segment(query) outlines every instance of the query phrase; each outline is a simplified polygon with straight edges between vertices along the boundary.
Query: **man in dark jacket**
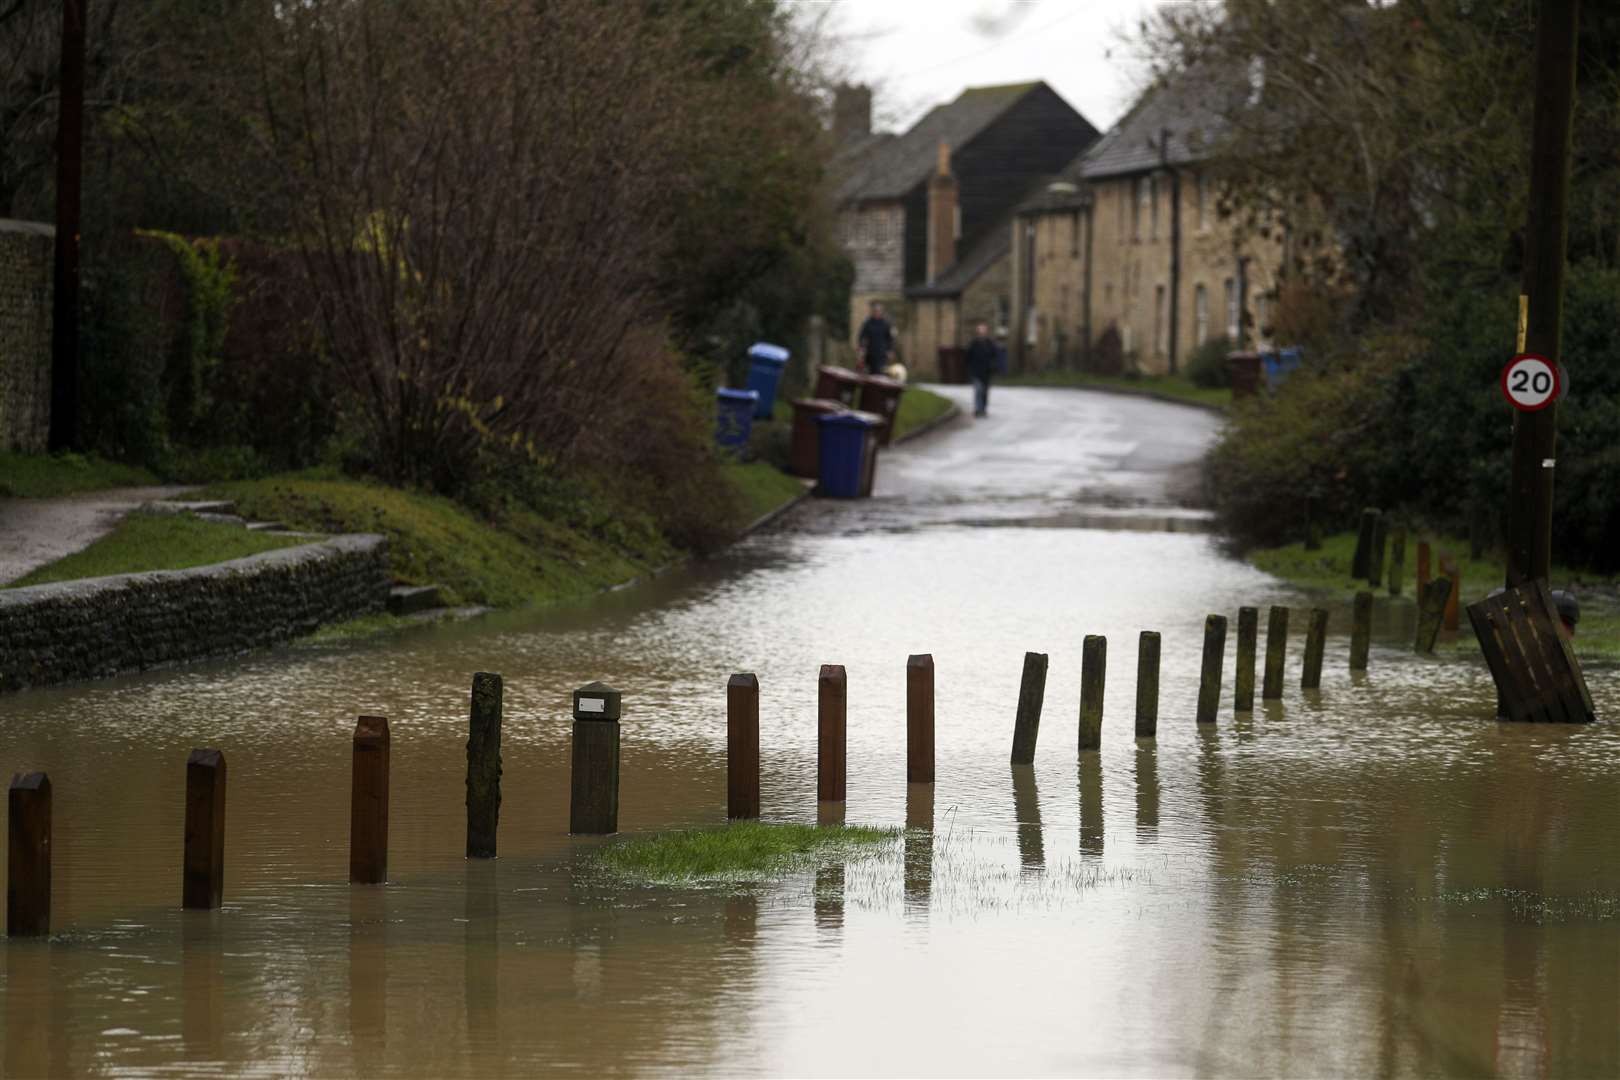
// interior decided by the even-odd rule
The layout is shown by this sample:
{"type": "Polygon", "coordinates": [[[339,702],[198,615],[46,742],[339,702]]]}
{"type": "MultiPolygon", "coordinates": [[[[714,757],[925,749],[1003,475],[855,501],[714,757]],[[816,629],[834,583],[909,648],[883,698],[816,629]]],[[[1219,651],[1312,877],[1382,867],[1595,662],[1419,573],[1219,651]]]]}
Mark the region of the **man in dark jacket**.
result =
{"type": "Polygon", "coordinates": [[[894,339],[892,326],[885,316],[883,306],[875,302],[871,305],[869,317],[863,322],[858,334],[858,349],[861,359],[861,364],[867,374],[882,374],[888,366],[894,349],[894,339]]]}
{"type": "Polygon", "coordinates": [[[988,392],[992,375],[996,366],[998,348],[996,343],[990,336],[987,323],[981,321],[976,324],[974,336],[966,350],[965,364],[974,388],[974,417],[983,417],[987,415],[988,392]]]}

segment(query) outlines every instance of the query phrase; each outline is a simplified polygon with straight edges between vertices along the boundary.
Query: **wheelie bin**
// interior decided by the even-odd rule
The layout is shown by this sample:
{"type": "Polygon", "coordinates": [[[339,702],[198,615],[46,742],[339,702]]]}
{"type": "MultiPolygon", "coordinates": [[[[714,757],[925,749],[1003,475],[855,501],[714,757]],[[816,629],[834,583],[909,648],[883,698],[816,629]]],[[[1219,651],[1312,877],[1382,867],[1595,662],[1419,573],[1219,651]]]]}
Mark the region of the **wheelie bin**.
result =
{"type": "Polygon", "coordinates": [[[812,478],[819,476],[819,432],[818,417],[844,411],[844,404],[836,400],[807,398],[795,400],[791,403],[794,413],[790,453],[789,471],[794,475],[812,478]]]}
{"type": "Polygon", "coordinates": [[[817,417],[819,431],[819,472],[818,495],[839,498],[857,498],[869,492],[868,461],[875,453],[874,418],[869,414],[852,411],[842,411],[817,417]]]}
{"type": "Polygon", "coordinates": [[[886,421],[879,433],[879,445],[887,447],[892,440],[900,401],[905,385],[897,380],[878,375],[867,375],[862,378],[858,404],[861,411],[876,414],[886,421]]]}
{"type": "Polygon", "coordinates": [[[839,400],[847,407],[856,408],[861,376],[846,368],[828,365],[820,367],[814,393],[814,398],[839,400]]]}
{"type": "Polygon", "coordinates": [[[721,387],[716,392],[717,408],[716,441],[722,448],[737,451],[747,444],[758,399],[758,393],[753,390],[740,390],[721,387]]]}
{"type": "Polygon", "coordinates": [[[747,383],[748,389],[756,391],[759,395],[754,414],[755,419],[770,419],[773,413],[775,398],[782,373],[790,357],[789,351],[783,347],[759,341],[748,349],[750,365],[747,383]]]}

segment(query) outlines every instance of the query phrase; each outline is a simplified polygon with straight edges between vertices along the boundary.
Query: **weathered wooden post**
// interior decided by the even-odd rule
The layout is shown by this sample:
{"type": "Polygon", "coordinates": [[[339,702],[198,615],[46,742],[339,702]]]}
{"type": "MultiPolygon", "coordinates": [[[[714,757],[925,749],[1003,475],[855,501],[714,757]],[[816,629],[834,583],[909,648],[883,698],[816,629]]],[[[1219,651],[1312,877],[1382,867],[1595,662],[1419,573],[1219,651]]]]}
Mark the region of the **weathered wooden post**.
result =
{"type": "Polygon", "coordinates": [[[1282,697],[1289,611],[1288,607],[1272,605],[1269,609],[1262,699],[1275,700],[1282,697]]]}
{"type": "Polygon", "coordinates": [[[1443,575],[1450,579],[1450,587],[1444,606],[1444,628],[1449,631],[1456,631],[1459,627],[1461,573],[1455,558],[1448,552],[1441,552],[1440,568],[1443,575]]]}
{"type": "Polygon", "coordinates": [[[1351,577],[1359,580],[1366,579],[1369,570],[1374,533],[1381,514],[1379,510],[1374,508],[1365,508],[1362,512],[1357,542],[1352,561],[1351,577]]]}
{"type": "Polygon", "coordinates": [[[573,693],[573,711],[570,834],[611,834],[616,832],[619,798],[621,693],[599,681],[593,681],[573,693]]]}
{"type": "Polygon", "coordinates": [[[1214,723],[1217,718],[1227,626],[1227,619],[1224,615],[1212,614],[1206,617],[1206,621],[1196,719],[1197,723],[1214,723]]]}
{"type": "Polygon", "coordinates": [[[931,654],[916,654],[908,657],[906,672],[907,736],[907,783],[933,783],[935,779],[935,717],[934,664],[931,654]]]}
{"type": "Polygon", "coordinates": [[[1353,614],[1352,636],[1349,665],[1352,670],[1366,670],[1368,666],[1368,659],[1370,644],[1370,625],[1373,597],[1370,591],[1358,591],[1355,596],[1353,614]]]}
{"type": "Polygon", "coordinates": [[[760,818],[760,773],[759,686],[757,677],[750,672],[731,675],[727,687],[727,819],[760,818]]]}
{"type": "Polygon", "coordinates": [[[1431,550],[1430,545],[1427,541],[1419,540],[1417,547],[1417,555],[1415,589],[1417,595],[1421,597],[1424,593],[1426,587],[1431,579],[1431,550]]]}
{"type": "Polygon", "coordinates": [[[497,833],[501,795],[500,784],[502,772],[501,737],[503,698],[503,680],[500,674],[480,672],[474,674],[471,689],[467,751],[466,806],[467,811],[466,858],[494,858],[497,853],[497,833]]]}
{"type": "Polygon", "coordinates": [[[1306,640],[1301,685],[1302,690],[1319,689],[1325,650],[1325,638],[1328,619],[1328,610],[1317,608],[1311,610],[1306,640]]]}
{"type": "Polygon", "coordinates": [[[847,694],[847,678],[843,665],[821,665],[818,689],[818,769],[817,796],[819,802],[844,802],[846,798],[847,694]]]}
{"type": "Polygon", "coordinates": [[[1139,636],[1135,723],[1135,735],[1140,738],[1156,738],[1156,729],[1159,693],[1159,669],[1161,638],[1158,632],[1142,631],[1139,636]]]}
{"type": "Polygon", "coordinates": [[[1026,651],[1023,667],[1010,762],[1015,765],[1032,763],[1035,753],[1048,664],[1048,655],[1026,651]]]}
{"type": "Polygon", "coordinates": [[[9,937],[46,936],[50,934],[52,802],[51,784],[44,772],[14,773],[8,790],[8,840],[7,933],[9,937]]]}
{"type": "Polygon", "coordinates": [[[359,716],[353,737],[351,810],[350,882],[356,884],[378,884],[386,881],[388,840],[390,747],[390,737],[387,719],[379,716],[359,716]]]}
{"type": "Polygon", "coordinates": [[[189,909],[214,909],[222,905],[227,768],[223,754],[220,750],[199,748],[191,751],[187,759],[184,825],[182,907],[189,909]]]}
{"type": "Polygon", "coordinates": [[[1391,550],[1388,580],[1388,591],[1390,596],[1397,597],[1401,595],[1403,586],[1405,553],[1407,533],[1406,526],[1400,526],[1393,530],[1391,536],[1391,550]]]}
{"type": "Polygon", "coordinates": [[[1382,584],[1385,558],[1385,552],[1388,523],[1381,513],[1374,525],[1371,547],[1369,553],[1367,573],[1366,578],[1369,585],[1376,587],[1382,584]]]}
{"type": "Polygon", "coordinates": [[[1253,607],[1240,607],[1238,615],[1234,693],[1234,712],[1244,712],[1253,711],[1258,639],[1258,609],[1253,607]]]}
{"type": "Polygon", "coordinates": [[[1443,622],[1445,604],[1452,587],[1450,579],[1442,577],[1429,581],[1418,595],[1418,615],[1414,651],[1420,654],[1431,654],[1443,622]]]}
{"type": "Polygon", "coordinates": [[[1078,747],[1080,751],[1100,749],[1106,669],[1106,637],[1098,635],[1088,635],[1083,639],[1081,698],[1080,702],[1078,747]]]}

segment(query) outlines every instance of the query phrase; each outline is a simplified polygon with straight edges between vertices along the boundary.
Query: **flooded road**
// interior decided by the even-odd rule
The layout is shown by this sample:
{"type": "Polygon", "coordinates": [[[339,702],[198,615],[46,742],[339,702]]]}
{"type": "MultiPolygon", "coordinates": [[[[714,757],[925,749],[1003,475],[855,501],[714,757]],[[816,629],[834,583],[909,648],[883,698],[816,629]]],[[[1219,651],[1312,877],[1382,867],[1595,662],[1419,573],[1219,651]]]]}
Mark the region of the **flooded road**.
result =
{"type": "Polygon", "coordinates": [[[0,697],[0,743],[8,769],[47,769],[55,789],[53,940],[4,942],[4,1074],[386,1075],[917,1074],[1613,1076],[1620,1070],[1620,705],[1620,672],[1588,672],[1601,723],[1582,729],[1498,725],[1483,665],[1411,657],[1409,611],[1377,607],[1371,672],[1347,671],[1349,611],[1333,610],[1321,693],[1298,691],[1304,612],[1294,611],[1284,699],[1234,715],[1231,637],[1219,724],[1199,731],[1193,721],[1204,615],[1312,600],[1220,553],[1185,500],[1215,418],[1193,409],[1091,393],[996,387],[989,420],[957,423],[883,457],[873,500],[809,503],[725,555],[574,610],[509,615],[358,646],[289,649],[229,663],[0,697]],[[621,830],[721,822],[725,805],[725,679],[738,670],[760,676],[764,816],[815,821],[815,677],[822,662],[849,670],[848,821],[908,827],[890,851],[754,889],[623,889],[589,865],[600,840],[567,837],[569,691],[597,677],[624,691],[621,830]],[[215,914],[178,911],[184,760],[192,746],[219,747],[229,759],[225,907],[215,914]],[[394,742],[389,886],[347,886],[350,736],[357,713],[388,715],[394,742]],[[467,690],[479,669],[506,677],[500,860],[463,861],[467,690]],[[938,782],[905,784],[905,658],[922,651],[936,660],[938,782]],[[1111,651],[1102,751],[1076,754],[1080,645],[1085,634],[1106,634],[1111,651]],[[1035,766],[1007,765],[1024,651],[1052,657],[1035,766]],[[1159,738],[1132,738],[1137,632],[1163,634],[1159,738]]]}

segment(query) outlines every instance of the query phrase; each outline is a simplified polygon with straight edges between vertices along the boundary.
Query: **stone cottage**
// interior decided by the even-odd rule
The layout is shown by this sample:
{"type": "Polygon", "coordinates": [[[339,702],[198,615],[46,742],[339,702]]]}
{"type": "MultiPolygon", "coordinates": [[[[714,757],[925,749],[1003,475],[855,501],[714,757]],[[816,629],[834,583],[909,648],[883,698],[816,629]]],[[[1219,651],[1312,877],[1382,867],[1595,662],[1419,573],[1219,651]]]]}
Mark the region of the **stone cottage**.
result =
{"type": "Polygon", "coordinates": [[[1279,229],[1268,238],[1244,237],[1217,213],[1215,184],[1205,165],[1207,150],[1222,134],[1222,124],[1209,105],[1215,86],[1192,77],[1148,90],[1125,117],[1050,183],[1019,206],[1011,236],[1015,319],[1012,352],[1017,371],[1081,365],[1105,371],[1120,365],[1147,373],[1177,373],[1200,344],[1221,336],[1249,348],[1267,343],[1285,245],[1279,229]]]}
{"type": "Polygon", "coordinates": [[[1043,82],[968,88],[952,102],[936,107],[902,135],[871,132],[871,94],[866,87],[839,87],[834,103],[834,133],[841,146],[833,162],[842,242],[856,269],[851,299],[852,332],[858,328],[873,301],[883,301],[898,331],[901,357],[914,371],[934,372],[938,346],[962,343],[974,320],[983,319],[1005,329],[1013,312],[1009,259],[1011,216],[1031,187],[1054,174],[1097,138],[1096,129],[1043,82]]]}

